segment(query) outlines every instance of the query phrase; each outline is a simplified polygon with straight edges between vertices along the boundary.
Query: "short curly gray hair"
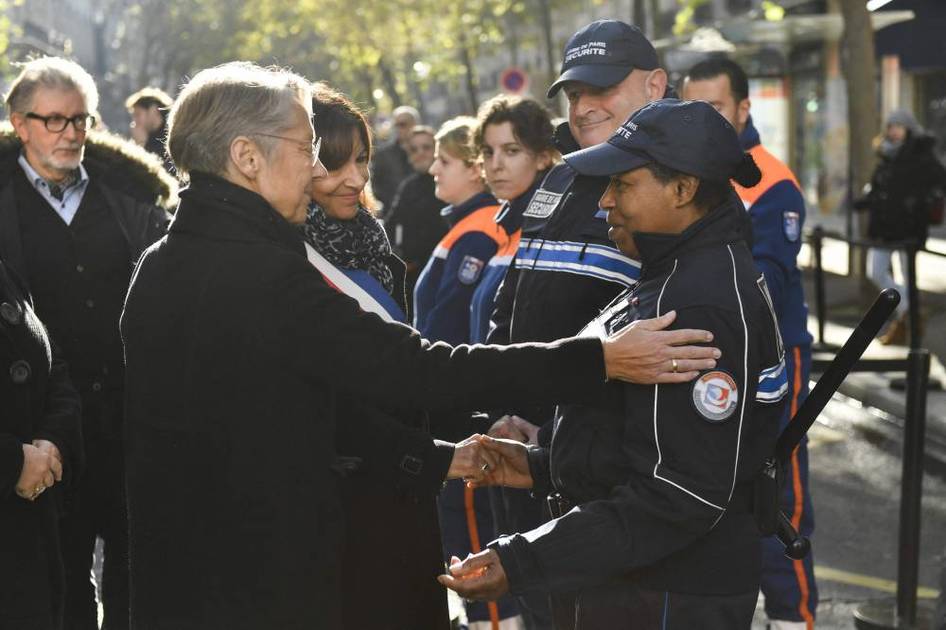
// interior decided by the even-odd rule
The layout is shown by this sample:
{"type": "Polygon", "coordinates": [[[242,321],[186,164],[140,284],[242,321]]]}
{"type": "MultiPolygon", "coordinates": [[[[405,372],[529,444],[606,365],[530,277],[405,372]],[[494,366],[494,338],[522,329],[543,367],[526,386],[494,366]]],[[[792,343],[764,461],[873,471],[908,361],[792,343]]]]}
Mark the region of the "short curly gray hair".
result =
{"type": "MultiPolygon", "coordinates": [[[[288,70],[277,67],[265,68],[249,62],[231,62],[198,72],[182,89],[171,109],[168,118],[167,149],[180,175],[185,177],[193,170],[221,176],[225,174],[230,145],[236,137],[255,133],[277,135],[292,127],[292,110],[294,105],[300,104],[311,118],[311,84],[304,78],[288,70]]],[[[257,141],[265,152],[271,152],[275,143],[263,137],[257,141]]]]}
{"type": "Polygon", "coordinates": [[[36,91],[40,87],[49,89],[72,90],[78,91],[83,97],[88,113],[97,114],[99,95],[94,80],[90,74],[78,64],[65,58],[47,56],[24,62],[19,74],[14,80],[4,99],[10,114],[16,113],[25,114],[34,107],[33,98],[36,91]]]}

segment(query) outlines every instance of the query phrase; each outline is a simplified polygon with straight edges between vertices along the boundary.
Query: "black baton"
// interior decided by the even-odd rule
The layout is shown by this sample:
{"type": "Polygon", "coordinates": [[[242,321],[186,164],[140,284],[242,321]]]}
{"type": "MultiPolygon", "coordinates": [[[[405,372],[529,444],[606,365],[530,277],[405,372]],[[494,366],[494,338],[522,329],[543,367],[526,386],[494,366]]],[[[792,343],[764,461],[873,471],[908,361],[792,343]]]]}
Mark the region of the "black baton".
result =
{"type": "MultiPolygon", "coordinates": [[[[889,288],[882,291],[818,381],[778,439],[775,452],[775,462],[770,463],[773,476],[775,466],[782,470],[790,459],[791,455],[861,356],[900,302],[900,295],[896,290],[889,288]]],[[[802,559],[810,549],[810,542],[798,533],[783,512],[779,511],[775,525],[776,535],[784,546],[786,556],[793,559],[802,559]]]]}

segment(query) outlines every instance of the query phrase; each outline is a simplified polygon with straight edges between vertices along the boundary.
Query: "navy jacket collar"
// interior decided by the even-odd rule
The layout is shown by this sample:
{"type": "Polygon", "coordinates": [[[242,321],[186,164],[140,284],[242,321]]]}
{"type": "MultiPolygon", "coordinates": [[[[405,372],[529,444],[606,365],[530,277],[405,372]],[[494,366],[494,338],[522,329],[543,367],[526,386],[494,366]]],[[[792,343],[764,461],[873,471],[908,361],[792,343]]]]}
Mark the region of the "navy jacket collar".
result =
{"type": "Polygon", "coordinates": [[[579,150],[581,148],[572,133],[568,121],[558,124],[554,132],[554,143],[562,155],[579,150]]]}
{"type": "Polygon", "coordinates": [[[736,242],[747,238],[745,212],[739,199],[733,194],[727,201],[702,217],[679,234],[666,234],[635,232],[634,239],[642,262],[642,278],[660,272],[676,258],[694,250],[736,242]]]}
{"type": "Polygon", "coordinates": [[[758,132],[754,125],[753,121],[750,114],[747,120],[746,126],[740,134],[739,139],[742,147],[744,151],[748,151],[754,147],[760,144],[760,137],[758,132]]]}
{"type": "Polygon", "coordinates": [[[537,173],[536,177],[528,189],[522,194],[514,199],[505,201],[496,216],[496,222],[503,227],[506,233],[511,235],[520,228],[522,224],[523,214],[537,189],[544,180],[550,169],[546,169],[537,173]]]}
{"type": "Polygon", "coordinates": [[[492,205],[498,205],[498,202],[492,194],[484,191],[473,196],[460,204],[454,205],[448,205],[441,210],[441,214],[447,221],[451,227],[455,225],[469,214],[481,208],[492,205]]]}

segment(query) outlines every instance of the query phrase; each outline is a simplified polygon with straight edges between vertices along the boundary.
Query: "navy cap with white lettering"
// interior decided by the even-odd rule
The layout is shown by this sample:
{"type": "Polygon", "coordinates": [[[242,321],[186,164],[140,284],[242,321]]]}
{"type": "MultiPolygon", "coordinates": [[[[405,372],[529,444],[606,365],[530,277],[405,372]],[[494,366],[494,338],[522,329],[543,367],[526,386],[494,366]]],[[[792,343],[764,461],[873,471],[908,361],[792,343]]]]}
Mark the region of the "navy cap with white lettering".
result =
{"type": "Polygon", "coordinates": [[[598,20],[586,26],[574,34],[566,44],[560,76],[550,87],[546,95],[551,99],[567,81],[578,81],[602,88],[609,87],[620,82],[634,69],[653,70],[659,66],[657,54],[653,46],[638,28],[617,20],[598,20]]]}
{"type": "Polygon", "coordinates": [[[564,161],[582,175],[611,176],[636,169],[650,163],[656,163],[686,174],[713,181],[726,181],[733,179],[742,186],[750,187],[759,182],[760,173],[751,156],[744,152],[735,129],[714,107],[704,101],[683,101],[675,99],[662,99],[648,104],[636,112],[605,142],[564,156],[564,161]]]}

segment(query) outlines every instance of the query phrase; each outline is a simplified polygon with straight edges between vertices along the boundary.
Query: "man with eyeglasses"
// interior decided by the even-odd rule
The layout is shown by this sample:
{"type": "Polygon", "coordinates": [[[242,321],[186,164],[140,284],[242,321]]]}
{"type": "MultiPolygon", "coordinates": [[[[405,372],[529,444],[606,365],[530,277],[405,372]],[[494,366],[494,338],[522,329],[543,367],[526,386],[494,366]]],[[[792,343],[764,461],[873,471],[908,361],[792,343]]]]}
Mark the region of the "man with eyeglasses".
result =
{"type": "MultiPolygon", "coordinates": [[[[66,508],[62,524],[62,557],[65,570],[65,600],[62,606],[64,629],[98,629],[98,614],[91,568],[96,537],[104,539],[103,603],[107,628],[128,628],[127,524],[123,468],[123,353],[118,324],[133,266],[144,250],[164,233],[170,216],[156,204],[170,199],[175,183],[162,169],[159,160],[145,161],[128,141],[94,130],[98,93],[92,77],[76,63],[50,56],[25,63],[5,98],[12,126],[3,130],[0,159],[0,255],[30,289],[35,308],[67,362],[82,403],[82,431],[87,460],[86,473],[77,485],[52,503],[66,508]]],[[[40,378],[27,366],[19,378],[40,378]]],[[[54,446],[47,446],[57,458],[63,457],[54,446]]]]}

